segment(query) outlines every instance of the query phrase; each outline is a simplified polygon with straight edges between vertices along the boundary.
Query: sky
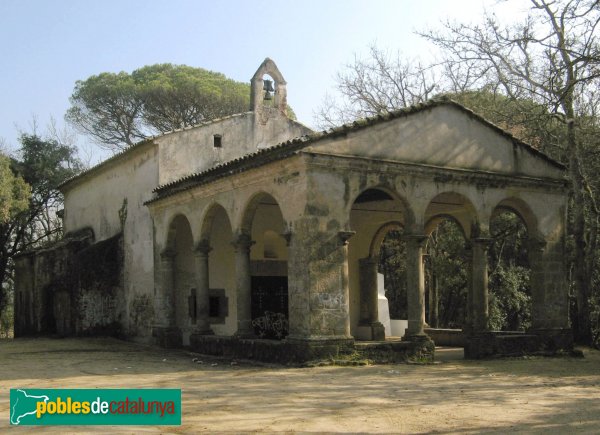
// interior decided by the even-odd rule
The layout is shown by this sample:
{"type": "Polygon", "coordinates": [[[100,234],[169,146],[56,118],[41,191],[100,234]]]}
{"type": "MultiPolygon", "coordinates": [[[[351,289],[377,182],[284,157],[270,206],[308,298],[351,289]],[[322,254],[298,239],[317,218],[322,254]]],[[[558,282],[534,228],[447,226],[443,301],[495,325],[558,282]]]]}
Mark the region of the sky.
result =
{"type": "MultiPolygon", "coordinates": [[[[527,8],[526,0],[514,0],[508,3],[492,0],[247,0],[0,0],[0,57],[3,67],[0,71],[0,137],[9,148],[17,148],[19,131],[30,131],[34,117],[42,132],[52,117],[61,125],[76,81],[103,72],[130,72],[145,65],[160,63],[184,64],[220,72],[235,80],[248,82],[266,56],[275,61],[287,82],[288,101],[300,121],[310,126],[315,126],[314,114],[327,93],[334,94],[335,75],[357,56],[364,56],[372,43],[391,52],[399,51],[410,58],[432,55],[432,47],[414,32],[438,27],[445,20],[468,22],[479,21],[485,8],[509,19],[527,8]]],[[[78,145],[89,148],[90,138],[79,136],[78,145]]]]}

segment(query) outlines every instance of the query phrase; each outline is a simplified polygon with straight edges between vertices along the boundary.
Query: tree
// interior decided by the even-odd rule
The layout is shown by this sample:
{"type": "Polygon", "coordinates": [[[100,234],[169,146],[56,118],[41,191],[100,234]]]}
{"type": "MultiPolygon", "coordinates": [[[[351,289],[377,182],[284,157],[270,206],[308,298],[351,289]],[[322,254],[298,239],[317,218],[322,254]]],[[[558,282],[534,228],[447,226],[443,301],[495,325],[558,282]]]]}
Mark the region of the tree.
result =
{"type": "Polygon", "coordinates": [[[425,67],[417,61],[413,61],[403,58],[399,52],[394,57],[372,45],[370,49],[370,57],[363,59],[355,57],[354,62],[345,66],[345,71],[337,74],[337,90],[342,98],[342,103],[328,96],[316,113],[316,120],[319,127],[325,129],[360,118],[370,116],[424,102],[440,92],[440,86],[436,69],[431,67],[425,67]]]}
{"type": "Polygon", "coordinates": [[[15,175],[10,166],[10,159],[6,156],[0,153],[0,224],[5,224],[17,215],[25,211],[28,206],[28,200],[30,192],[30,188],[21,177],[15,175]]]}
{"type": "Polygon", "coordinates": [[[196,125],[202,122],[236,113],[247,111],[249,104],[249,85],[228,79],[222,74],[183,65],[160,64],[140,68],[132,73],[132,77],[139,88],[140,96],[143,103],[142,119],[145,124],[161,132],[165,132],[196,125]]]}
{"type": "Polygon", "coordinates": [[[130,145],[146,137],[147,133],[143,129],[141,122],[142,102],[139,96],[138,88],[132,77],[122,71],[120,74],[104,73],[91,77],[84,81],[78,81],[71,97],[72,106],[67,112],[65,118],[82,132],[89,135],[109,150],[130,145]]]}
{"type": "Polygon", "coordinates": [[[21,148],[18,157],[11,160],[10,168],[13,175],[18,180],[20,205],[8,219],[0,222],[0,280],[3,290],[0,294],[0,312],[4,309],[7,299],[6,291],[12,289],[12,260],[15,255],[59,239],[62,235],[62,225],[57,213],[62,205],[62,196],[56,188],[59,184],[78,173],[82,167],[75,155],[75,149],[54,139],[43,139],[33,132],[32,134],[22,134],[20,138],[21,148]]]}
{"type": "MultiPolygon", "coordinates": [[[[523,139],[567,164],[571,186],[568,233],[571,250],[569,261],[577,307],[575,337],[581,343],[589,343],[592,337],[590,301],[600,301],[600,273],[598,236],[600,213],[598,202],[600,183],[596,175],[600,169],[599,139],[600,135],[600,46],[596,35],[600,19],[600,3],[596,0],[531,0],[531,11],[522,23],[503,25],[492,15],[486,15],[482,24],[446,23],[441,30],[419,33],[442,49],[443,60],[430,65],[411,67],[412,63],[399,57],[394,59],[372,50],[371,61],[356,61],[347,68],[348,73],[338,75],[338,87],[343,97],[343,104],[328,100],[318,115],[321,125],[327,126],[338,121],[347,121],[346,117],[363,116],[400,108],[427,98],[432,95],[447,94],[523,139]]],[[[600,346],[600,314],[594,314],[598,340],[600,346]]]]}
{"type": "Polygon", "coordinates": [[[153,134],[166,132],[195,125],[208,120],[249,110],[250,85],[232,80],[219,73],[183,65],[158,64],[140,68],[131,73],[121,72],[117,74],[105,72],[76,83],[71,99],[71,108],[67,111],[66,119],[82,132],[89,135],[105,148],[115,151],[131,145],[153,134]]]}
{"type": "Polygon", "coordinates": [[[545,106],[553,117],[563,123],[565,130],[565,148],[571,185],[570,231],[574,244],[572,261],[573,279],[577,303],[576,339],[584,343],[591,343],[590,304],[593,269],[597,252],[598,210],[591,198],[597,194],[585,195],[592,188],[586,181],[584,164],[581,158],[583,147],[582,120],[586,118],[590,107],[597,108],[598,102],[592,99],[590,89],[597,90],[600,77],[600,47],[597,37],[597,29],[600,22],[600,4],[594,0],[571,0],[567,1],[531,0],[532,8],[525,22],[510,26],[501,26],[493,16],[486,15],[484,25],[446,24],[442,31],[421,34],[444,50],[447,65],[465,65],[475,73],[473,83],[487,84],[494,83],[500,92],[514,100],[531,100],[545,106]]]}

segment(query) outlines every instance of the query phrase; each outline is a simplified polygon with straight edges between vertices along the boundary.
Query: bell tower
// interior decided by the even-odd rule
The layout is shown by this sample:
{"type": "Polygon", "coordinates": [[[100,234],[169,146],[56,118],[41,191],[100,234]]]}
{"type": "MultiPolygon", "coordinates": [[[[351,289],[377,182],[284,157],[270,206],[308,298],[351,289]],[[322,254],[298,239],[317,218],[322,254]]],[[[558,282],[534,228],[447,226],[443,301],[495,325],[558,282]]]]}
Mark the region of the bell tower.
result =
{"type": "Polygon", "coordinates": [[[287,116],[287,99],[286,82],[276,65],[270,58],[266,58],[257,70],[251,80],[251,95],[250,110],[256,113],[257,119],[262,124],[266,124],[269,118],[275,116],[287,116]]]}

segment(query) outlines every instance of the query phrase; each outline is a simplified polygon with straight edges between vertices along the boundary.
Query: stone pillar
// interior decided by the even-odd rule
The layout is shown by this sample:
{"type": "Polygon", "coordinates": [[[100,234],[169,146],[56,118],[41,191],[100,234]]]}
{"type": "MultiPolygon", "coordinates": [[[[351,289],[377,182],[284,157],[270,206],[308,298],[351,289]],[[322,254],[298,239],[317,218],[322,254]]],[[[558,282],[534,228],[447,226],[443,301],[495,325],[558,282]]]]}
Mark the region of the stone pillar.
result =
{"type": "Polygon", "coordinates": [[[423,249],[428,237],[422,234],[409,234],[404,236],[406,243],[407,267],[407,297],[408,327],[403,339],[410,341],[416,339],[428,338],[424,331],[425,319],[424,269],[423,264],[423,249]]]}
{"type": "Polygon", "coordinates": [[[549,352],[572,349],[573,341],[572,331],[569,327],[569,313],[568,288],[567,281],[565,277],[564,250],[564,243],[562,239],[545,241],[533,239],[528,244],[531,273],[532,307],[532,327],[530,332],[537,335],[540,339],[540,349],[549,352]]]}
{"type": "Polygon", "coordinates": [[[472,266],[473,258],[473,252],[472,245],[468,240],[465,244],[465,259],[467,267],[467,306],[465,316],[465,322],[463,326],[463,334],[470,335],[473,331],[473,323],[474,319],[473,308],[473,270],[472,266]]]}
{"type": "Polygon", "coordinates": [[[342,252],[341,265],[341,293],[343,296],[343,300],[341,305],[344,324],[344,334],[346,337],[350,337],[350,320],[349,297],[349,279],[348,256],[348,240],[356,233],[353,231],[338,231],[338,237],[342,245],[341,248],[342,252]]]}
{"type": "Polygon", "coordinates": [[[182,345],[182,334],[176,323],[174,265],[175,255],[175,251],[167,248],[160,253],[160,286],[156,303],[156,323],[153,329],[153,335],[157,340],[158,344],[164,347],[177,347],[182,345]]]}
{"type": "Polygon", "coordinates": [[[249,338],[254,336],[254,331],[251,322],[251,284],[250,261],[250,252],[251,246],[255,243],[248,234],[241,233],[233,243],[235,251],[237,305],[237,321],[238,327],[235,335],[241,338],[249,338]]]}
{"type": "Polygon", "coordinates": [[[532,329],[540,329],[549,327],[545,321],[544,308],[545,297],[543,257],[546,241],[536,238],[529,238],[527,242],[528,256],[531,272],[530,280],[531,292],[531,307],[532,329]]]}
{"type": "Polygon", "coordinates": [[[432,270],[431,277],[430,287],[429,294],[429,316],[428,323],[431,328],[439,328],[439,282],[435,273],[432,270]]]}
{"type": "Polygon", "coordinates": [[[197,245],[195,249],[196,287],[196,312],[197,322],[195,334],[205,335],[214,333],[210,328],[209,317],[209,253],[212,249],[209,244],[208,240],[201,240],[197,245]]]}
{"type": "Polygon", "coordinates": [[[371,326],[371,339],[378,341],[385,340],[385,330],[383,324],[379,323],[378,302],[378,285],[377,281],[378,265],[378,257],[368,257],[359,260],[360,290],[360,322],[361,326],[371,326]]]}
{"type": "Polygon", "coordinates": [[[489,331],[488,320],[489,320],[488,303],[488,250],[493,240],[489,238],[476,238],[471,240],[472,244],[472,296],[473,332],[477,333],[489,331]]]}

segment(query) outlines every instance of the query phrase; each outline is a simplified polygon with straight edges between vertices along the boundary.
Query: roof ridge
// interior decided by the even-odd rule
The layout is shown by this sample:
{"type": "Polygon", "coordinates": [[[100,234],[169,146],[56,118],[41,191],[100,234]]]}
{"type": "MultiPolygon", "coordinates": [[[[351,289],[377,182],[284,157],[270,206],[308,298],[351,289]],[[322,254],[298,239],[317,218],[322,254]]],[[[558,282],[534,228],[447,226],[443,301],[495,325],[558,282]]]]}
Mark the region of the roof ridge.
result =
{"type": "Polygon", "coordinates": [[[156,187],[152,192],[159,194],[157,198],[151,199],[147,203],[160,199],[160,192],[197,180],[212,173],[239,165],[265,154],[273,154],[279,150],[283,156],[285,151],[296,151],[292,144],[301,148],[319,140],[345,134],[362,129],[371,125],[396,119],[400,117],[418,113],[431,108],[443,105],[453,106],[498,132],[520,146],[564,170],[565,166],[500,127],[484,118],[465,106],[445,95],[443,95],[420,103],[392,111],[388,111],[368,117],[366,117],[321,131],[298,137],[236,158],[196,173],[192,173],[156,187]]]}

